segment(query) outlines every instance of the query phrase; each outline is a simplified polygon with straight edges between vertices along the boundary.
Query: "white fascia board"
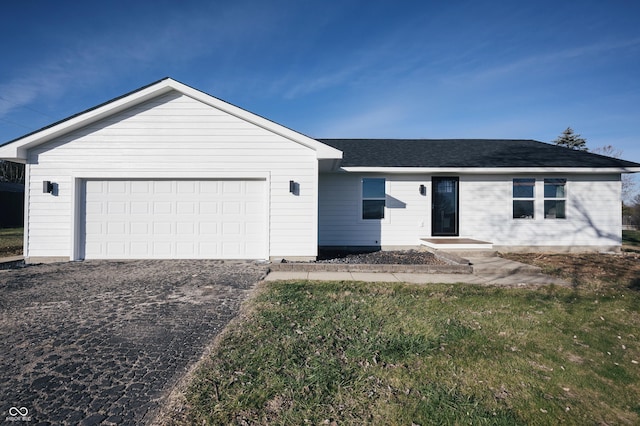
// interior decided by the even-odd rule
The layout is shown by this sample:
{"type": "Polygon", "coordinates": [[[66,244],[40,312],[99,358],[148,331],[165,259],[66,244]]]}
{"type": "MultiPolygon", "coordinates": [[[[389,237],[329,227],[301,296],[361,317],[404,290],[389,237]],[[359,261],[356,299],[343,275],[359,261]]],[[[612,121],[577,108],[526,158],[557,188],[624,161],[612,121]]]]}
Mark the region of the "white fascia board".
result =
{"type": "Polygon", "coordinates": [[[191,87],[185,85],[174,80],[168,79],[172,87],[183,94],[208,105],[237,117],[241,119],[307,147],[315,151],[318,160],[329,159],[342,159],[342,151],[336,149],[281,125],[214,97],[191,87]]]}
{"type": "Polygon", "coordinates": [[[454,168],[450,167],[442,168],[410,167],[341,167],[340,170],[348,172],[375,173],[405,174],[410,173],[441,174],[445,173],[452,174],[511,174],[534,173],[543,173],[592,174],[633,173],[640,172],[640,168],[636,167],[624,168],[591,168],[549,167],[505,168],[454,168]]]}

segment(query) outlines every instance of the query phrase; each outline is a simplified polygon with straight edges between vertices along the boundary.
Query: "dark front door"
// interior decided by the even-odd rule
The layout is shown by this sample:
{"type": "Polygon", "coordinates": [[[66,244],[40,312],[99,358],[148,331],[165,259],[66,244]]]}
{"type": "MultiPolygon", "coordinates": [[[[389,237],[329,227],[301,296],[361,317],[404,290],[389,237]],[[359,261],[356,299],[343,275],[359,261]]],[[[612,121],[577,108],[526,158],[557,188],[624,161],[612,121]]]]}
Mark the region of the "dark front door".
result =
{"type": "Polygon", "coordinates": [[[458,236],[458,215],[459,211],[458,204],[458,191],[459,177],[432,177],[432,236],[458,236]]]}

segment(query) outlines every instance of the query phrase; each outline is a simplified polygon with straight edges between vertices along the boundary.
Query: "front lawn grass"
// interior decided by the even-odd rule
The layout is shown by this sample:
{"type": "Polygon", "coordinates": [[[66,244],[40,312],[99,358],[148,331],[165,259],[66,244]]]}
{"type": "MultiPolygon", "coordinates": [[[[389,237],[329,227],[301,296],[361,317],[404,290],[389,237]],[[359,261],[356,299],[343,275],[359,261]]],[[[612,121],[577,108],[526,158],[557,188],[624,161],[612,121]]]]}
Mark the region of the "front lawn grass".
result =
{"type": "Polygon", "coordinates": [[[352,424],[419,425],[442,424],[540,425],[567,424],[638,424],[640,420],[640,293],[622,286],[597,291],[552,287],[535,290],[456,285],[428,285],[344,282],[278,282],[263,283],[241,319],[232,324],[220,338],[207,362],[199,369],[185,394],[187,410],[177,422],[185,424],[352,424]]]}
{"type": "Polygon", "coordinates": [[[0,228],[0,257],[17,256],[22,255],[23,251],[23,228],[0,228]]]}

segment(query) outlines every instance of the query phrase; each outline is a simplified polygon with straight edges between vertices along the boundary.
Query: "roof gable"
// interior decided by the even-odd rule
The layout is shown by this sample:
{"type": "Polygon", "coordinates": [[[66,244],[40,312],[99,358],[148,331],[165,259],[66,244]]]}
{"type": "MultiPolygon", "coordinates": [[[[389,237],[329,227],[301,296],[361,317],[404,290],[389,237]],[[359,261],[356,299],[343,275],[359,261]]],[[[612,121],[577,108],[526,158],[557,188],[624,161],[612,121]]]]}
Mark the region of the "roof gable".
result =
{"type": "Polygon", "coordinates": [[[343,151],[342,167],[421,168],[470,168],[474,169],[539,168],[558,168],[617,169],[631,171],[640,171],[640,164],[532,140],[450,139],[318,139],[322,142],[343,151]]]}
{"type": "Polygon", "coordinates": [[[207,94],[170,78],[166,78],[106,102],[26,135],[0,146],[0,159],[4,159],[16,161],[25,161],[28,149],[32,148],[135,106],[173,91],[178,92],[260,127],[314,150],[319,160],[340,160],[341,152],[336,149],[276,123],[207,94]]]}

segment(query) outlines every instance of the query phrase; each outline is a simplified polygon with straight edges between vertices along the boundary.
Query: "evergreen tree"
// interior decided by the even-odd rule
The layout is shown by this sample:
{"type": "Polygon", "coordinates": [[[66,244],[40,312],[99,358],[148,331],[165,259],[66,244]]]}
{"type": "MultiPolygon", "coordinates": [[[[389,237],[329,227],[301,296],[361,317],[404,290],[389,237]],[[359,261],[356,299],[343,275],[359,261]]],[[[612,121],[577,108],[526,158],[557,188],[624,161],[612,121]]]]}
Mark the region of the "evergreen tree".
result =
{"type": "Polygon", "coordinates": [[[575,134],[573,130],[569,127],[553,142],[557,145],[567,147],[576,150],[585,151],[589,151],[586,145],[586,141],[583,137],[582,139],[579,134],[575,134]]]}

